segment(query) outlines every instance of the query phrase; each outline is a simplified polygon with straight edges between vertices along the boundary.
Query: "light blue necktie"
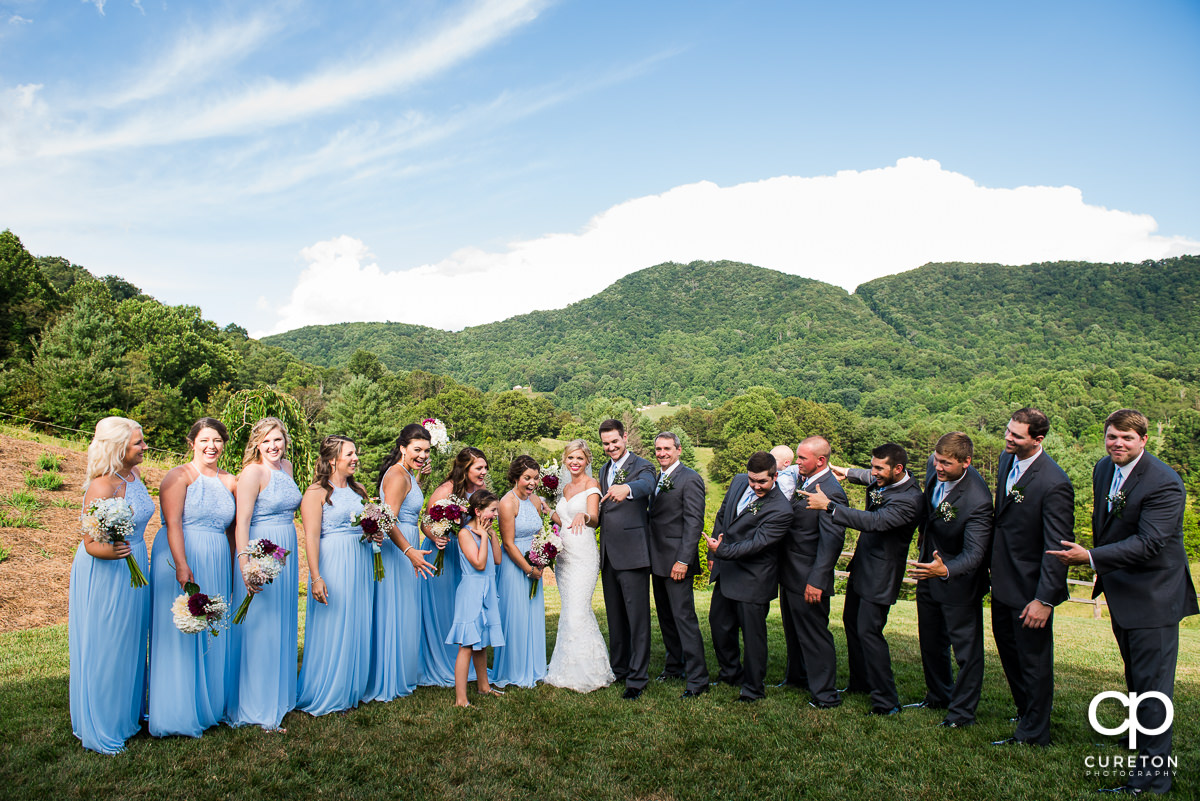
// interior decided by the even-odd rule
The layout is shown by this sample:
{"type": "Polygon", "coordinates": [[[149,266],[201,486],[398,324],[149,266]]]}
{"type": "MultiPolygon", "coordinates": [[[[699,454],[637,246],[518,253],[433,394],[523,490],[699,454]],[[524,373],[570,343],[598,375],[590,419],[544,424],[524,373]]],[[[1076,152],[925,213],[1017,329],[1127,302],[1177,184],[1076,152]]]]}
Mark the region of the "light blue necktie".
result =
{"type": "Polygon", "coordinates": [[[614,481],[617,469],[616,462],[611,462],[609,470],[608,482],[610,487],[612,486],[614,481]]]}
{"type": "Polygon", "coordinates": [[[1115,469],[1109,492],[1109,499],[1107,505],[1107,510],[1111,513],[1113,505],[1112,497],[1118,493],[1123,482],[1122,472],[1120,466],[1115,469]]]}
{"type": "Polygon", "coordinates": [[[1015,460],[1007,480],[1006,487],[1006,494],[1010,494],[1020,474],[1020,463],[1015,460]]]}
{"type": "Polygon", "coordinates": [[[933,497],[933,504],[934,508],[938,507],[942,501],[946,493],[946,489],[947,485],[946,482],[940,481],[936,485],[933,497]]]}
{"type": "Polygon", "coordinates": [[[753,488],[748,488],[743,495],[738,504],[737,509],[737,514],[741,514],[746,508],[753,498],[755,494],[753,488]]]}

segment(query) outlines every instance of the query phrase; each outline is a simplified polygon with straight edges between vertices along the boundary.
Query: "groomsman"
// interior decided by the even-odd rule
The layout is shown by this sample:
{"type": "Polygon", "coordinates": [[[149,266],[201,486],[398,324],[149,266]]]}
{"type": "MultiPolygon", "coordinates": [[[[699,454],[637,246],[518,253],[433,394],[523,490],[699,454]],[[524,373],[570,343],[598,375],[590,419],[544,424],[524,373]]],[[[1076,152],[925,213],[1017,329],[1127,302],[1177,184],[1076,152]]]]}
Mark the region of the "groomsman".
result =
{"type": "Polygon", "coordinates": [[[933,472],[926,476],[925,519],[921,526],[920,560],[912,563],[911,575],[918,580],[917,603],[920,647],[927,689],[926,697],[918,706],[948,710],[939,726],[957,728],[973,725],[982,687],[984,667],[982,599],[988,588],[987,556],[992,542],[993,504],[990,489],[971,465],[974,444],[965,433],[953,432],[941,437],[935,447],[933,472]],[[953,675],[950,664],[951,650],[958,667],[957,678],[953,675]]]}
{"type": "MultiPolygon", "coordinates": [[[[1093,548],[1089,550],[1076,543],[1064,540],[1062,549],[1049,551],[1065,565],[1090,564],[1098,575],[1093,597],[1104,592],[1111,615],[1113,631],[1124,662],[1127,690],[1132,693],[1158,692],[1172,699],[1178,652],[1178,629],[1181,618],[1200,613],[1183,542],[1182,525],[1186,496],[1179,474],[1145,450],[1148,438],[1148,420],[1138,411],[1122,408],[1105,420],[1105,445],[1108,455],[1097,463],[1093,472],[1093,548]]],[[[1172,784],[1172,769],[1166,766],[1171,752],[1172,730],[1170,726],[1159,734],[1137,734],[1138,766],[1129,772],[1127,785],[1100,792],[1127,794],[1168,792],[1172,784]]],[[[1161,728],[1167,717],[1166,704],[1151,696],[1136,708],[1137,722],[1144,731],[1161,728]]]]}
{"type": "Polygon", "coordinates": [[[610,461],[601,470],[600,535],[601,576],[610,640],[610,664],[617,680],[626,682],[623,698],[631,700],[639,698],[647,684],[650,647],[650,614],[649,593],[650,561],[648,506],[655,485],[653,468],[648,461],[627,450],[627,440],[622,423],[609,418],[599,428],[602,446],[610,461]]]}
{"type": "Polygon", "coordinates": [[[653,594],[666,653],[665,669],[659,679],[686,677],[686,687],[682,698],[693,698],[707,692],[709,679],[704,646],[694,605],[693,580],[700,567],[698,547],[703,530],[706,488],[702,476],[680,462],[681,444],[678,435],[665,431],[655,438],[655,456],[661,468],[650,503],[650,550],[653,594]]]}
{"type": "Polygon", "coordinates": [[[839,483],[829,469],[830,444],[823,437],[813,436],[802,441],[797,448],[795,463],[801,481],[791,502],[793,516],[791,527],[780,551],[779,575],[781,611],[787,648],[787,683],[808,687],[812,697],[811,705],[820,709],[834,708],[842,703],[836,688],[836,654],[834,640],[828,625],[831,597],[834,592],[834,570],[845,542],[845,527],[836,523],[830,515],[808,507],[807,494],[819,488],[832,501],[846,505],[847,499],[839,483]]]}
{"type": "Polygon", "coordinates": [[[714,537],[705,536],[714,562],[710,581],[714,586],[710,606],[710,626],[714,649],[721,670],[716,681],[742,687],[738,701],[753,702],[764,697],[764,680],[767,663],[767,614],[777,587],[777,545],[787,533],[792,517],[792,508],[775,485],[776,461],[768,452],[758,450],[748,459],[747,472],[734,477],[717,513],[714,525],[714,537]],[[744,662],[739,654],[739,630],[745,643],[744,662]]]}
{"type": "Polygon", "coordinates": [[[1013,735],[994,744],[1033,743],[1044,746],[1050,743],[1050,722],[1054,682],[1053,607],[1069,598],[1066,566],[1046,552],[1074,539],[1074,491],[1068,476],[1041,447],[1050,425],[1046,415],[1033,408],[1022,408],[1013,413],[1005,432],[1005,449],[1000,458],[995,496],[994,536],[991,554],[992,626],[999,655],[1020,719],[1013,735]]]}
{"type": "Polygon", "coordinates": [[[836,477],[869,486],[866,510],[856,510],[843,503],[832,502],[819,487],[807,496],[809,509],[827,510],[835,522],[860,531],[854,555],[850,562],[843,621],[847,637],[847,652],[850,675],[848,692],[870,692],[873,715],[897,715],[900,709],[888,647],[883,631],[891,607],[897,600],[902,582],[910,543],[923,514],[924,504],[921,489],[907,469],[908,453],[896,443],[886,443],[873,449],[870,469],[831,467],[836,477]]]}

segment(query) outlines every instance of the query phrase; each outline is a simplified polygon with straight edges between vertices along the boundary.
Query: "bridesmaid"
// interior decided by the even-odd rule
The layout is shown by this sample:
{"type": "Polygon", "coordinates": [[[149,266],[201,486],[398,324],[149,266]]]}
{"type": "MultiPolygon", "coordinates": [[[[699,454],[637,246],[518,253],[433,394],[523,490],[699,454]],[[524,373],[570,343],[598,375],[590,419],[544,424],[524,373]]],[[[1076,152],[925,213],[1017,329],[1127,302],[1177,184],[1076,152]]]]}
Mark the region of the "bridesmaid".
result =
{"type": "Polygon", "coordinates": [[[350,522],[362,509],[368,493],[354,478],[359,462],[354,442],[343,436],[329,436],[321,443],[313,484],[306,490],[301,505],[309,575],[303,660],[298,681],[298,709],[316,716],[355,708],[366,692],[370,666],[373,592],[373,559],[371,547],[359,540],[363,530],[350,522]]]}
{"type": "Polygon", "coordinates": [[[391,453],[381,466],[380,486],[382,498],[397,515],[399,525],[393,528],[381,545],[386,577],[375,585],[370,676],[364,701],[386,701],[411,694],[419,681],[419,643],[421,635],[421,618],[419,577],[431,577],[434,566],[423,558],[431,551],[417,549],[415,543],[419,542],[418,517],[423,504],[423,495],[414,477],[429,461],[431,435],[422,425],[413,423],[402,430],[391,453]]]}
{"type": "Polygon", "coordinates": [[[534,493],[540,474],[539,464],[530,456],[522,455],[513,460],[508,472],[508,478],[515,486],[499,503],[499,521],[505,559],[500,563],[498,585],[500,604],[500,619],[506,645],[494,649],[493,667],[489,674],[492,684],[501,687],[511,684],[523,687],[532,687],[545,676],[547,670],[543,587],[539,580],[535,598],[529,599],[530,580],[534,578],[540,579],[543,571],[529,564],[524,555],[532,544],[533,537],[542,527],[541,515],[551,513],[544,501],[534,493]]]}
{"type": "Polygon", "coordinates": [[[108,417],[99,421],[89,449],[83,504],[84,514],[91,503],[104,498],[124,497],[133,509],[134,532],[123,542],[104,545],[85,535],[73,559],[69,591],[69,696],[72,730],[86,749],[112,755],[124,750],[126,741],[139,731],[144,709],[146,662],[151,596],[149,587],[130,587],[130,572],[124,558],[132,554],[144,573],[149,572],[144,530],[154,511],[154,504],[140,478],[138,468],[147,447],[139,423],[122,417],[108,417]]]}
{"type": "Polygon", "coordinates": [[[236,609],[249,592],[257,592],[243,623],[232,625],[229,647],[229,686],[227,690],[226,720],[231,726],[257,725],[267,731],[287,731],[280,726],[284,715],[295,707],[297,698],[298,551],[294,516],[302,496],[293,479],[293,466],[285,457],[290,441],[283,422],[271,416],[258,421],[250,432],[237,485],[235,541],[239,572],[248,562],[247,548],[251,540],[264,538],[289,551],[283,572],[270,584],[255,590],[244,580],[234,582],[231,609],[236,609]]]}
{"type": "MultiPolygon", "coordinates": [[[[196,737],[222,719],[226,700],[226,662],[228,637],[181,633],[174,625],[171,606],[186,584],[193,581],[203,593],[231,600],[232,575],[230,547],[235,509],[236,478],[217,467],[228,437],[226,427],[218,420],[205,417],[197,421],[186,436],[193,460],[168,472],[161,485],[160,500],[163,527],[153,543],[150,584],[152,596],[149,703],[149,732],[154,736],[182,735],[196,737]]],[[[226,621],[233,615],[231,606],[226,621]]]]}
{"type": "MultiPolygon", "coordinates": [[[[421,585],[422,633],[420,645],[420,662],[421,676],[419,682],[422,686],[455,686],[455,665],[459,648],[446,643],[446,637],[455,616],[455,594],[462,572],[459,559],[457,538],[432,537],[427,527],[423,527],[426,537],[422,544],[424,549],[444,548],[443,574],[431,578],[421,585]]],[[[429,506],[454,494],[465,502],[475,491],[483,489],[488,471],[488,462],[483,452],[473,447],[465,447],[458,454],[447,479],[433,491],[429,499],[429,506]]]]}
{"type": "Polygon", "coordinates": [[[455,668],[456,706],[471,706],[467,700],[468,669],[473,664],[477,678],[477,689],[480,694],[503,695],[501,691],[491,688],[488,682],[486,666],[486,647],[503,646],[504,638],[498,615],[498,600],[493,579],[495,564],[499,564],[500,554],[492,545],[492,527],[498,511],[499,501],[493,493],[483,488],[470,495],[467,508],[472,520],[458,532],[461,580],[456,591],[453,620],[445,643],[458,646],[455,668]]]}

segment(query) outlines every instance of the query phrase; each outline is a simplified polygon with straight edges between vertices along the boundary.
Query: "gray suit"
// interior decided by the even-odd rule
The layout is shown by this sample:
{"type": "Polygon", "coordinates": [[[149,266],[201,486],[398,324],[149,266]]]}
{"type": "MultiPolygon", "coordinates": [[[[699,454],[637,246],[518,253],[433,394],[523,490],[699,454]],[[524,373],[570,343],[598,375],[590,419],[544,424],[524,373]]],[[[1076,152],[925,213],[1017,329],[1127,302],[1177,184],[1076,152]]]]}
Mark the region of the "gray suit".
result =
{"type": "MultiPolygon", "coordinates": [[[[650,618],[649,585],[650,567],[648,505],[656,474],[648,461],[630,452],[624,464],[625,482],[633,493],[623,502],[606,501],[600,505],[600,549],[602,586],[609,632],[610,663],[617,681],[624,681],[628,688],[639,689],[647,684],[650,647],[650,618]]],[[[603,496],[610,487],[609,464],[605,463],[600,474],[600,488],[603,496]]]]}
{"type": "MultiPolygon", "coordinates": [[[[883,631],[891,605],[896,602],[903,579],[909,547],[916,529],[924,514],[924,499],[920,488],[911,474],[901,486],[892,485],[884,489],[876,501],[869,490],[866,510],[858,510],[838,504],[829,507],[836,523],[861,531],[850,564],[843,620],[846,633],[850,691],[870,692],[873,709],[878,711],[889,710],[898,706],[898,697],[891,668],[890,653],[883,631]]],[[[876,488],[869,470],[853,468],[848,471],[848,480],[876,488]]]]}
{"type": "Polygon", "coordinates": [[[991,554],[992,616],[993,632],[999,655],[1020,719],[1014,735],[1016,740],[1046,745],[1050,742],[1050,721],[1053,693],[1053,614],[1043,628],[1025,627],[1020,618],[1021,611],[1034,600],[1055,606],[1068,598],[1066,566],[1046,551],[1061,549],[1061,541],[1074,541],[1074,490],[1068,477],[1047,453],[1042,452],[1015,481],[1011,494],[1005,490],[1016,457],[1008,453],[1001,454],[995,498],[994,530],[991,554]]]}
{"type": "Polygon", "coordinates": [[[993,508],[991,492],[976,470],[969,467],[936,508],[932,502],[937,482],[935,475],[927,476],[925,519],[921,527],[920,562],[932,562],[935,550],[947,568],[948,576],[923,579],[917,585],[917,605],[920,645],[927,690],[925,701],[930,707],[947,709],[946,722],[963,724],[973,722],[980,697],[984,670],[982,600],[988,588],[987,557],[992,540],[993,508]],[[958,666],[957,678],[952,674],[950,661],[951,649],[958,666]]]}
{"type": "Polygon", "coordinates": [[[741,685],[741,696],[753,699],[765,697],[763,682],[766,673],[767,651],[766,620],[771,600],[776,596],[778,578],[777,565],[778,544],[787,533],[792,517],[791,507],[776,486],[762,497],[754,500],[739,514],[736,507],[750,484],[746,473],[734,477],[718,511],[714,525],[714,538],[722,534],[724,538],[719,548],[712,552],[714,563],[710,581],[715,585],[710,606],[710,626],[713,645],[720,669],[719,680],[734,685],[741,685]],[[744,665],[739,655],[739,629],[745,642],[744,665]]]}
{"type": "Polygon", "coordinates": [[[649,517],[651,530],[650,549],[653,594],[666,654],[664,673],[673,676],[686,676],[688,689],[696,691],[707,686],[709,679],[703,642],[694,605],[693,578],[699,571],[700,565],[698,548],[703,528],[706,490],[703,478],[695,471],[679,463],[670,474],[670,489],[656,490],[651,496],[649,517]],[[670,577],[676,562],[687,566],[686,579],[677,582],[670,577]]]}
{"type": "MultiPolygon", "coordinates": [[[[1179,474],[1145,451],[1119,491],[1124,498],[1109,512],[1107,500],[1115,467],[1109,456],[1098,461],[1093,473],[1094,508],[1091,559],[1097,574],[1095,594],[1104,592],[1112,617],[1112,627],[1124,662],[1127,689],[1131,692],[1159,691],[1172,698],[1178,653],[1178,622],[1184,617],[1200,613],[1183,543],[1182,524],[1186,495],[1179,474]]],[[[1170,790],[1172,779],[1168,772],[1149,770],[1143,774],[1134,769],[1126,782],[1133,787],[1160,793],[1170,790]]],[[[1165,759],[1171,752],[1172,732],[1170,727],[1160,735],[1139,735],[1139,757],[1159,756],[1165,759]]],[[[1148,729],[1157,728],[1165,719],[1165,707],[1152,698],[1140,705],[1140,725],[1148,729]]]]}
{"type": "MultiPolygon", "coordinates": [[[[845,542],[845,528],[825,512],[809,509],[806,497],[796,492],[791,501],[793,516],[792,524],[781,546],[779,562],[780,606],[787,649],[786,683],[809,688],[817,704],[832,704],[838,701],[836,689],[836,654],[833,637],[828,626],[830,602],[835,586],[834,571],[845,542]],[[822,591],[822,601],[816,604],[808,604],[803,597],[808,584],[822,591]]],[[[834,502],[846,504],[848,499],[832,472],[827,472],[811,486],[803,479],[799,486],[808,488],[817,487],[834,502]]]]}

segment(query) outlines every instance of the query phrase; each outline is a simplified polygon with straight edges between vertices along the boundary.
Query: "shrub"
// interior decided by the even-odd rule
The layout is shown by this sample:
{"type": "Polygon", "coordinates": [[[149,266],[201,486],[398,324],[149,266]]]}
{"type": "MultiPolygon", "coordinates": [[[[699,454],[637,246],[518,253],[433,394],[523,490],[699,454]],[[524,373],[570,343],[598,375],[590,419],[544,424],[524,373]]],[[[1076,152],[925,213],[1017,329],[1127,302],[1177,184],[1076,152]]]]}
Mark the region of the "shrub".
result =
{"type": "Polygon", "coordinates": [[[44,471],[60,472],[62,468],[62,457],[51,454],[47,452],[44,452],[38,456],[37,464],[38,468],[44,471]]]}
{"type": "Polygon", "coordinates": [[[30,488],[34,488],[53,491],[61,489],[64,485],[64,481],[61,475],[56,472],[46,472],[38,474],[27,472],[25,474],[25,485],[30,488]]]}

